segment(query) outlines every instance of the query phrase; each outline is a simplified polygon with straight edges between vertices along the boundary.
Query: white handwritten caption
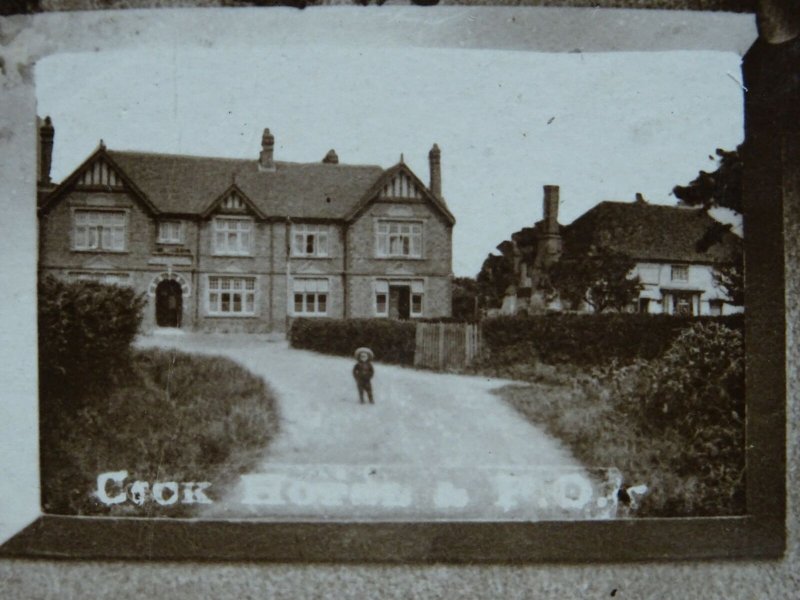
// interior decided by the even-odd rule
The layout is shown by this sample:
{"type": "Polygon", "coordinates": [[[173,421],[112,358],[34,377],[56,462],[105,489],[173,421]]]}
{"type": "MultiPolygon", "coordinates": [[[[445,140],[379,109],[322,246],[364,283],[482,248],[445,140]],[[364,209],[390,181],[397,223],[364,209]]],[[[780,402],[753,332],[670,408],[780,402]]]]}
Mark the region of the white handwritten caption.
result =
{"type": "Polygon", "coordinates": [[[211,482],[181,482],[171,481],[150,483],[146,481],[136,480],[129,485],[124,484],[128,476],[128,471],[103,472],[97,478],[97,487],[94,493],[95,497],[103,504],[107,506],[121,504],[128,502],[140,506],[152,501],[161,506],[170,506],[178,503],[191,505],[196,504],[212,504],[213,502],[204,492],[211,486],[211,482]]]}

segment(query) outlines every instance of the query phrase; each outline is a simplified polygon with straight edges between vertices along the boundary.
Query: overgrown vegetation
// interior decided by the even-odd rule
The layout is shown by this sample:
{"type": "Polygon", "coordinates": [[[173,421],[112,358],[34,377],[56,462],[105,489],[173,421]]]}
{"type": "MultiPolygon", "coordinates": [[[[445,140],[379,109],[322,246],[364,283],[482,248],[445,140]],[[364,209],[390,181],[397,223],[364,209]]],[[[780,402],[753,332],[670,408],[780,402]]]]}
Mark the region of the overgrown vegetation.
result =
{"type": "Polygon", "coordinates": [[[626,366],[612,365],[581,375],[571,368],[529,370],[528,379],[535,382],[529,387],[507,387],[499,393],[529,420],[546,427],[549,432],[567,444],[577,459],[589,466],[616,467],[624,474],[626,486],[645,484],[648,490],[635,514],[654,517],[729,515],[744,513],[744,454],[744,353],[742,332],[715,322],[696,322],[675,338],[663,355],[650,361],[637,361],[626,366]]]}
{"type": "Polygon", "coordinates": [[[503,376],[510,376],[518,365],[538,363],[555,364],[570,364],[583,367],[609,364],[613,361],[620,363],[630,363],[636,360],[650,360],[662,355],[681,332],[697,322],[718,322],[738,331],[743,328],[743,315],[697,318],[662,315],[615,313],[589,314],[553,313],[533,316],[512,316],[487,319],[481,322],[485,356],[477,368],[482,371],[503,376]]]}
{"type": "Polygon", "coordinates": [[[409,365],[413,365],[414,359],[416,328],[414,322],[383,319],[312,319],[300,318],[293,321],[289,334],[291,347],[342,356],[351,356],[357,347],[366,346],[373,350],[376,359],[382,362],[409,365]]]}
{"type": "Polygon", "coordinates": [[[128,471],[127,486],[137,479],[149,482],[211,482],[210,497],[241,472],[253,467],[279,427],[274,396],[262,380],[227,359],[189,355],[171,351],[134,351],[130,346],[138,329],[143,303],[130,289],[88,282],[66,283],[45,277],[39,285],[40,433],[43,508],[46,512],[64,514],[111,514],[188,516],[192,507],[178,502],[164,507],[149,501],[140,506],[129,501],[107,508],[93,495],[98,474],[113,471],[128,471]]]}

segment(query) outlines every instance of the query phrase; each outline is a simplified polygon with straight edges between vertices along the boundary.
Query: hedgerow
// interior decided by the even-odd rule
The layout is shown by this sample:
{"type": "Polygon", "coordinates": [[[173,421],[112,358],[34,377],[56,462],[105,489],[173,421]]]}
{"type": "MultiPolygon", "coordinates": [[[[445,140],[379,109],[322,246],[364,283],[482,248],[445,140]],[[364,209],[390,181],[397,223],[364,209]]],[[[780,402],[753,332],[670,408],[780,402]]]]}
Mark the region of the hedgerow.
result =
{"type": "Polygon", "coordinates": [[[366,346],[373,350],[376,360],[389,363],[412,365],[414,361],[416,327],[415,322],[384,319],[316,319],[300,318],[293,321],[288,335],[292,347],[343,356],[351,356],[357,347],[366,346]]]}

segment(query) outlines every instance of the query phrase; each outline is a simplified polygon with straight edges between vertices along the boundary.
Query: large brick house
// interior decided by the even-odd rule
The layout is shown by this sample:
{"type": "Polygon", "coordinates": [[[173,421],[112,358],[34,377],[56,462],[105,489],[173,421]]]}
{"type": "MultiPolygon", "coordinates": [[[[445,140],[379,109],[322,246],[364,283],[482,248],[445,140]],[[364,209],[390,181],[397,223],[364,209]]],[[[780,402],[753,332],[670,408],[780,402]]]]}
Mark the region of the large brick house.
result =
{"type": "Polygon", "coordinates": [[[435,144],[429,153],[430,185],[426,186],[402,160],[391,168],[340,164],[333,149],[318,163],[292,163],[273,160],[274,137],[265,129],[260,156],[250,160],[119,151],[100,146],[58,186],[49,181],[54,132],[49,118],[40,126],[39,272],[69,279],[90,279],[130,286],[148,296],[143,328],[176,327],[207,331],[284,332],[292,317],[375,317],[398,318],[445,317],[451,314],[452,232],[455,221],[441,193],[440,151],[435,144]]]}
{"type": "Polygon", "coordinates": [[[630,310],[658,314],[719,315],[742,311],[742,306],[736,306],[716,281],[715,270],[734,263],[742,254],[742,239],[723,227],[702,209],[651,204],[640,195],[632,202],[606,201],[599,203],[568,225],[558,223],[559,186],[544,186],[543,219],[513,234],[511,238],[497,247],[513,264],[514,282],[507,290],[501,311],[506,314],[561,308],[559,302],[543,292],[547,268],[561,259],[563,254],[577,259],[601,248],[631,258],[635,264],[630,276],[639,278],[642,288],[630,310]]]}

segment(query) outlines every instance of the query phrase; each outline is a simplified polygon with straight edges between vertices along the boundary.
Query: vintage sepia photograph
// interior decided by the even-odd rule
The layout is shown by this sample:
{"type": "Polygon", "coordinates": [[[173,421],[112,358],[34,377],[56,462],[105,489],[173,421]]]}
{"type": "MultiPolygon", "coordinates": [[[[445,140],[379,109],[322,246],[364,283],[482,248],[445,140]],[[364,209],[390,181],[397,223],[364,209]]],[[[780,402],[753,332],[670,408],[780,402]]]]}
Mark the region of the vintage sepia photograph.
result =
{"type": "Polygon", "coordinates": [[[0,116],[0,179],[11,207],[5,244],[18,252],[8,290],[16,308],[7,326],[9,358],[27,359],[28,381],[2,360],[10,402],[0,404],[4,441],[0,539],[4,555],[110,559],[335,562],[593,562],[782,556],[785,548],[786,379],[783,221],[796,191],[797,143],[780,128],[797,120],[786,44],[765,41],[769,13],[554,8],[509,6],[363,6],[329,2],[305,8],[173,9],[50,13],[0,22],[2,91],[10,109],[0,116]]]}
{"type": "MultiPolygon", "coordinates": [[[[38,121],[38,293],[42,501],[45,514],[280,519],[568,520],[741,515],[745,506],[744,299],[740,146],[744,129],[740,57],[732,52],[538,52],[345,45],[188,46],[177,42],[107,52],[54,54],[37,62],[35,73],[38,121]]],[[[367,25],[354,18],[348,25],[355,38],[367,25]]]]}

